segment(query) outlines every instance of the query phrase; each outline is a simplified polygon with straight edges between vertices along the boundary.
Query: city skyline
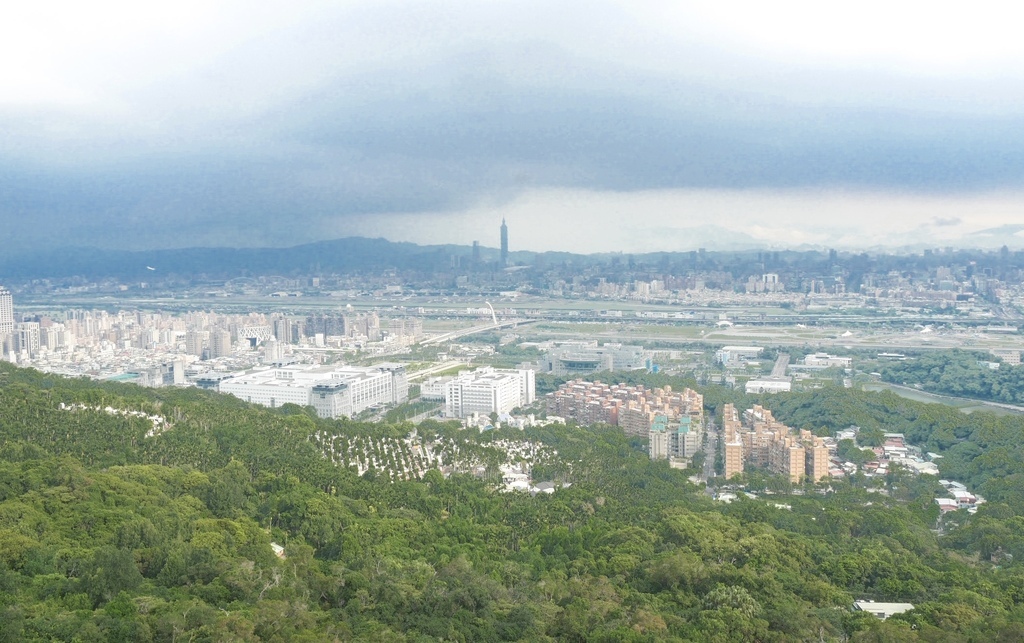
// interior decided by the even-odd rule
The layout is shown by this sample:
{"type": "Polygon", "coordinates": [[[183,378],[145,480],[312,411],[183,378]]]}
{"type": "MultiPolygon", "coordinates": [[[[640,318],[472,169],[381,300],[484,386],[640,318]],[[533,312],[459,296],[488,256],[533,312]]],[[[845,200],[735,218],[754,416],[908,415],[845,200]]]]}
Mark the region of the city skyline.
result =
{"type": "Polygon", "coordinates": [[[183,0],[173,3],[52,0],[5,5],[0,33],[0,309],[0,638],[14,640],[276,640],[1024,641],[1024,91],[1023,9],[1004,2],[884,2],[628,0],[183,0]]]}
{"type": "Polygon", "coordinates": [[[0,193],[0,239],[15,247],[91,246],[134,249],[205,246],[276,247],[356,235],[429,243],[462,243],[491,238],[494,222],[505,216],[516,231],[516,249],[587,252],[691,249],[714,241],[784,247],[825,245],[853,249],[924,244],[966,246],[1019,243],[1024,205],[1023,50],[1006,7],[868,3],[824,7],[807,2],[741,3],[727,9],[658,1],[640,7],[609,1],[553,7],[540,3],[323,3],[311,1],[250,6],[233,2],[165,8],[124,5],[19,7],[0,28],[2,48],[24,63],[0,73],[0,193]]]}

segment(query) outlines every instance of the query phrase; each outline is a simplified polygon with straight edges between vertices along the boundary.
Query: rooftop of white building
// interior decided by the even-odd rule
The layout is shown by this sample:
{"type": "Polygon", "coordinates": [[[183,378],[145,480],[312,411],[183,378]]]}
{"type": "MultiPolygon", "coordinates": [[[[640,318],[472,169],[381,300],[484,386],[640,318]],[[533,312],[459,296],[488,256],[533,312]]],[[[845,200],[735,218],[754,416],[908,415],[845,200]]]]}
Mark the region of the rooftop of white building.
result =
{"type": "Polygon", "coordinates": [[[307,388],[323,382],[364,380],[376,377],[381,371],[401,366],[396,364],[381,364],[369,367],[334,365],[319,366],[315,365],[291,365],[283,367],[267,366],[261,367],[224,381],[233,385],[272,386],[286,388],[307,388]]]}

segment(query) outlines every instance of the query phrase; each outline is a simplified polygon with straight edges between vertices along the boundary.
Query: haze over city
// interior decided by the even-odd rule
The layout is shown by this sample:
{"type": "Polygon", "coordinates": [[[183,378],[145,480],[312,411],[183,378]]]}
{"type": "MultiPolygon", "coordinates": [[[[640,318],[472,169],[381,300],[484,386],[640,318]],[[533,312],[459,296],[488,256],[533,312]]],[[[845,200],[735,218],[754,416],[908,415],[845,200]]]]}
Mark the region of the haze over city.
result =
{"type": "Polygon", "coordinates": [[[7,4],[0,16],[0,362],[0,641],[647,641],[888,643],[1024,641],[1024,58],[1020,11],[995,2],[773,2],[457,0],[182,0],[172,3],[56,0],[7,4]]]}
{"type": "Polygon", "coordinates": [[[631,252],[696,248],[832,246],[842,248],[1021,245],[1024,170],[1024,47],[1004,3],[862,3],[824,6],[811,2],[733,3],[712,8],[691,3],[487,3],[183,2],[160,6],[116,2],[28,4],[9,9],[0,29],[0,51],[14,63],[0,70],[0,238],[8,247],[86,245],[105,247],[278,246],[356,235],[426,243],[496,243],[497,223],[508,218],[513,249],[631,252]]]}

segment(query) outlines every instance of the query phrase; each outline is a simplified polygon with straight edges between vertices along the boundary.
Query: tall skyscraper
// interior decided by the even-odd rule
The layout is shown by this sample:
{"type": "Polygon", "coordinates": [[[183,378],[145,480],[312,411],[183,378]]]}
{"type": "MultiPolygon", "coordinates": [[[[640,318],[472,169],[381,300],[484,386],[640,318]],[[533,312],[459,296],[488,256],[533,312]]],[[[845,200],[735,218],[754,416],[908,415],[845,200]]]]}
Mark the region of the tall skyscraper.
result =
{"type": "Polygon", "coordinates": [[[14,329],[13,300],[10,291],[0,285],[0,355],[11,350],[12,334],[14,329]]]}
{"type": "Polygon", "coordinates": [[[14,330],[13,300],[10,291],[4,287],[0,286],[0,340],[9,333],[14,330]]]}
{"type": "Polygon", "coordinates": [[[508,229],[504,218],[503,218],[500,230],[501,249],[500,252],[500,260],[503,267],[508,265],[508,229]]]}
{"type": "Polygon", "coordinates": [[[290,319],[282,317],[273,320],[273,335],[278,342],[287,343],[292,343],[292,324],[290,319]]]}

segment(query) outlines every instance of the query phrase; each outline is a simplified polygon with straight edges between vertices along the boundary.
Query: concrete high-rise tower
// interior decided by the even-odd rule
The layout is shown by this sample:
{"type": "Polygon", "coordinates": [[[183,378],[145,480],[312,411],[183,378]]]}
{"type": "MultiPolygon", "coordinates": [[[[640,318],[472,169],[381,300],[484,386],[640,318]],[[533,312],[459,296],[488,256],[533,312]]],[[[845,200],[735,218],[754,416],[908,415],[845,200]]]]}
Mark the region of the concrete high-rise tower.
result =
{"type": "Polygon", "coordinates": [[[223,357],[231,355],[232,343],[232,337],[229,331],[221,329],[216,329],[210,332],[210,350],[211,358],[223,357]]]}
{"type": "Polygon", "coordinates": [[[204,334],[202,331],[195,329],[191,329],[186,332],[185,340],[186,348],[186,354],[195,355],[202,358],[204,346],[204,334]]]}
{"type": "Polygon", "coordinates": [[[508,229],[504,218],[503,218],[500,230],[500,240],[501,244],[500,257],[501,264],[503,267],[508,265],[508,229]]]}
{"type": "Polygon", "coordinates": [[[13,332],[14,328],[13,301],[11,293],[7,288],[0,286],[0,342],[9,333],[13,332]]]}
{"type": "Polygon", "coordinates": [[[10,291],[4,287],[0,286],[0,355],[10,351],[11,352],[14,326],[13,301],[10,291]]]}

